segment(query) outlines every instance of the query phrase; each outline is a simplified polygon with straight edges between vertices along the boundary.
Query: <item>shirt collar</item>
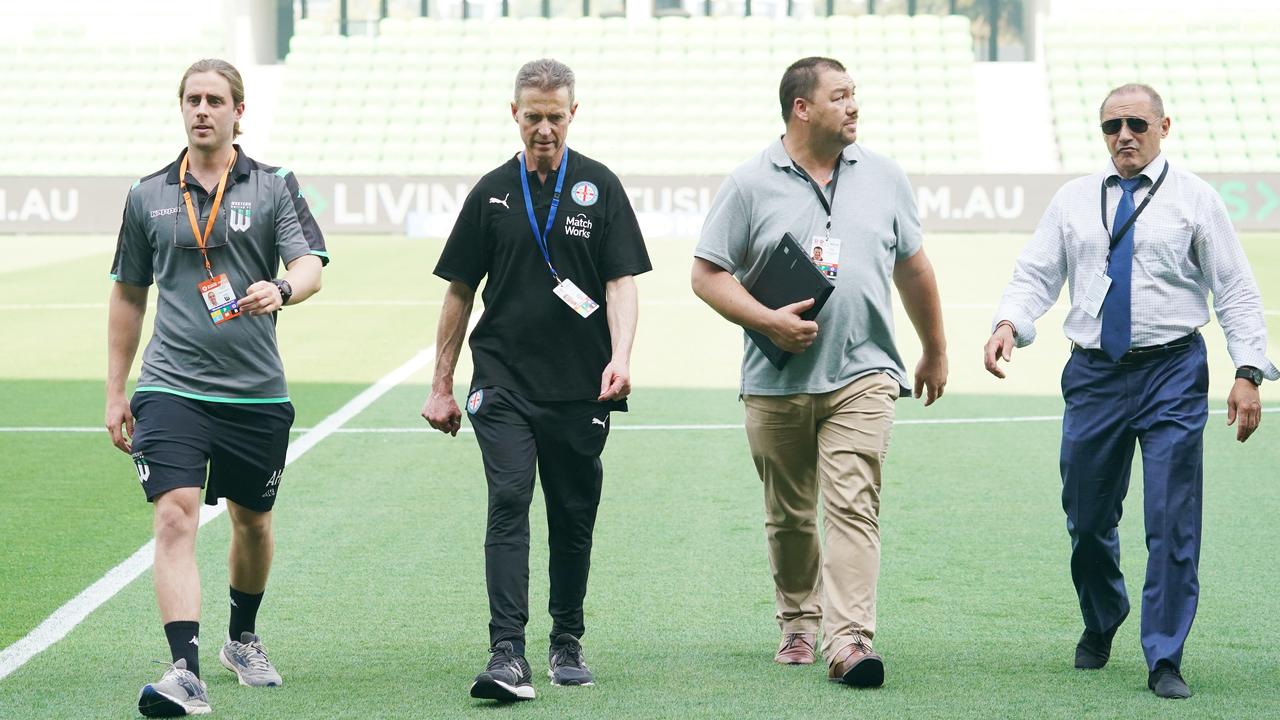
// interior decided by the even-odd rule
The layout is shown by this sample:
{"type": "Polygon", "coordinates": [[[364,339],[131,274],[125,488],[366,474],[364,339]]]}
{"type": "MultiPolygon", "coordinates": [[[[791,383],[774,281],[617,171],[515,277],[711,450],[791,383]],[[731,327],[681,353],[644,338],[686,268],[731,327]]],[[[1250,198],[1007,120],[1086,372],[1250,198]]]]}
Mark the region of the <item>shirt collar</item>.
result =
{"type": "MultiPolygon", "coordinates": [[[[1148,181],[1147,185],[1153,185],[1160,175],[1167,163],[1162,152],[1146,166],[1139,174],[1146,177],[1148,181]]],[[[1114,165],[1114,161],[1108,161],[1104,174],[1104,181],[1109,186],[1115,186],[1119,181],[1121,177],[1114,165]]]]}
{"type": "MultiPolygon", "coordinates": [[[[782,136],[779,136],[768,148],[766,152],[770,161],[778,168],[794,170],[795,166],[792,159],[787,152],[782,141],[782,136]]],[[[851,165],[863,158],[863,150],[854,142],[846,147],[841,151],[841,159],[845,165],[851,165]]]]}
{"type": "MultiPolygon", "coordinates": [[[[235,181],[247,178],[252,169],[253,162],[238,144],[232,144],[237,154],[229,179],[229,185],[235,181]]],[[[183,148],[176,160],[171,164],[166,179],[167,184],[174,185],[179,184],[180,179],[178,175],[182,160],[188,152],[188,148],[183,148]]]]}

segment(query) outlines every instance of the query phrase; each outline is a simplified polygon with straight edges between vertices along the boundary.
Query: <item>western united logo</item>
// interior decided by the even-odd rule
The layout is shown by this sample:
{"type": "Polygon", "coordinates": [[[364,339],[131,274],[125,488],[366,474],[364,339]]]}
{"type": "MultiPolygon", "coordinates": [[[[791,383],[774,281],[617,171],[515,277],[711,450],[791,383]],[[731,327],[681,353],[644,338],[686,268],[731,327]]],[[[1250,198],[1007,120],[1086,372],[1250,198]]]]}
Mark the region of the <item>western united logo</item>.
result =
{"type": "Polygon", "coordinates": [[[578,213],[577,215],[567,216],[565,220],[564,233],[569,236],[589,239],[591,230],[593,226],[592,221],[584,213],[578,213]]]}
{"type": "Polygon", "coordinates": [[[228,224],[231,230],[239,232],[245,232],[250,228],[251,222],[252,203],[243,201],[234,201],[229,203],[228,216],[228,224]]]}
{"type": "Polygon", "coordinates": [[[580,181],[574,185],[571,191],[571,195],[576,203],[582,206],[590,206],[595,204],[599,198],[599,194],[597,186],[593,183],[588,181],[580,181]]]}
{"type": "Polygon", "coordinates": [[[131,455],[134,462],[139,478],[140,482],[144,484],[148,481],[150,473],[149,465],[142,452],[136,452],[131,455]]]}
{"type": "Polygon", "coordinates": [[[466,404],[466,408],[469,414],[475,414],[480,407],[483,401],[483,390],[475,390],[468,398],[466,404]]]}

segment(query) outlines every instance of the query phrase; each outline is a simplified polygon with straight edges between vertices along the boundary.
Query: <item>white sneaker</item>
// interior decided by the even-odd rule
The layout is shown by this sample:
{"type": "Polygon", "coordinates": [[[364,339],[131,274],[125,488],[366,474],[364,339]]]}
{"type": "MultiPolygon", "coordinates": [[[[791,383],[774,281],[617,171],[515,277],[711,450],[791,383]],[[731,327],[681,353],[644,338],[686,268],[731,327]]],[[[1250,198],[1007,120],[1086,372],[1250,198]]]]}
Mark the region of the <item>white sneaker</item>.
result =
{"type": "Polygon", "coordinates": [[[196,675],[187,670],[185,658],[172,663],[159,682],[145,685],[141,690],[138,700],[138,712],[147,717],[171,717],[209,714],[211,710],[208,700],[206,686],[196,675]]]}
{"type": "Polygon", "coordinates": [[[236,674],[241,685],[256,687],[274,687],[281,686],[283,682],[281,676],[268,659],[259,637],[245,630],[238,641],[227,639],[219,654],[219,659],[222,665],[236,674]]]}

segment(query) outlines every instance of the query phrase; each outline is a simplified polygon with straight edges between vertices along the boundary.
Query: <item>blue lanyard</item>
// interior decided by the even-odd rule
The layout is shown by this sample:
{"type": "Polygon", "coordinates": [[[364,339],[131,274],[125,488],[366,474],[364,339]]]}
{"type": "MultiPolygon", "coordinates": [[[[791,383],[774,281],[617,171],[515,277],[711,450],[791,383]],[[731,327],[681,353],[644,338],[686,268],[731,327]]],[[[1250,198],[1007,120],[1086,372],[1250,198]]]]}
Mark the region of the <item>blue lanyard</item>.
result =
{"type": "Polygon", "coordinates": [[[529,222],[538,246],[555,282],[559,285],[561,281],[550,259],[547,241],[556,216],[569,159],[569,149],[566,145],[563,155],[546,224],[545,230],[540,232],[535,215],[528,178],[528,170],[525,154],[521,152],[521,177],[524,200],[529,222]]]}

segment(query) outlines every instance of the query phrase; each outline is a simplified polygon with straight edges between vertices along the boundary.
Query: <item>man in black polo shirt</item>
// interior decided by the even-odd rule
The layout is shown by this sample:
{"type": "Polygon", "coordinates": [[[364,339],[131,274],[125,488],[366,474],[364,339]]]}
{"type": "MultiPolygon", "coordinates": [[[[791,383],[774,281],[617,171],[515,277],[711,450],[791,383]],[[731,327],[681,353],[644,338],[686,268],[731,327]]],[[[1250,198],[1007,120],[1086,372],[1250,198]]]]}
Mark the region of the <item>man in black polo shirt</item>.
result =
{"type": "Polygon", "coordinates": [[[467,198],[434,272],[449,283],[437,332],[437,359],[432,388],[421,413],[434,428],[456,436],[462,414],[453,396],[453,375],[479,283],[488,275],[482,295],[485,309],[471,337],[474,374],[466,404],[482,453],[490,497],[485,552],[490,614],[491,661],[471,686],[471,696],[507,701],[533,699],[532,673],[524,657],[528,602],[529,512],[536,468],[540,472],[549,525],[551,639],[548,668],[553,685],[591,685],[594,679],[582,656],[583,614],[593,529],[602,486],[601,454],[608,434],[610,410],[625,411],[630,387],[629,357],[638,315],[634,276],[652,269],[637,222],[620,180],[603,165],[569,149],[564,142],[576,109],[573,71],[553,59],[529,62],[518,72],[511,112],[520,129],[525,150],[480,179],[467,198]]]}

